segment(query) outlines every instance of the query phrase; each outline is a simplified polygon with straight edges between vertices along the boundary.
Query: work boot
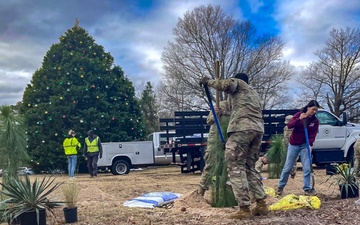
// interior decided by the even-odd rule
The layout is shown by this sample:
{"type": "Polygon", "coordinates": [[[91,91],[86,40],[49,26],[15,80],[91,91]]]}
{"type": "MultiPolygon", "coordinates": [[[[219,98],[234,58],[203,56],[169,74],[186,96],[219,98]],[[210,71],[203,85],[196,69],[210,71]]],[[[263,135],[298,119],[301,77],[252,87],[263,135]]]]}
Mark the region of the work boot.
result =
{"type": "Polygon", "coordinates": [[[243,206],[241,207],[235,212],[231,214],[230,213],[230,218],[233,219],[239,219],[241,220],[246,219],[250,219],[252,216],[250,208],[250,206],[243,206]]]}
{"type": "Polygon", "coordinates": [[[204,196],[206,189],[205,189],[202,187],[200,185],[197,191],[199,195],[200,194],[202,196],[204,196]]]}
{"type": "Polygon", "coordinates": [[[270,212],[268,207],[264,199],[260,199],[262,200],[257,200],[257,202],[256,206],[253,210],[253,213],[251,213],[255,216],[267,215],[270,212]]]}
{"type": "Polygon", "coordinates": [[[281,196],[283,192],[283,188],[278,187],[276,192],[277,194],[277,195],[281,196]]]}
{"type": "Polygon", "coordinates": [[[315,189],[313,187],[312,189],[307,190],[303,193],[307,196],[316,196],[317,194],[315,189]]]}

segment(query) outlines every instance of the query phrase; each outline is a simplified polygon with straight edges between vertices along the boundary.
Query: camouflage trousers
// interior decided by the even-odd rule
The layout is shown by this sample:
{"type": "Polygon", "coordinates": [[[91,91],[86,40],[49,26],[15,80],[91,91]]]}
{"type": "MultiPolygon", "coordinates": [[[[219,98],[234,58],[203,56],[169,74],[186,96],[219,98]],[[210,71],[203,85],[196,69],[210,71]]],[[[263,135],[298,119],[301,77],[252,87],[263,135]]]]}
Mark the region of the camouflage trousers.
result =
{"type": "Polygon", "coordinates": [[[204,190],[208,190],[209,188],[209,172],[212,166],[210,163],[210,153],[208,153],[212,150],[210,149],[214,146],[208,144],[204,154],[204,157],[205,165],[203,169],[200,181],[200,185],[204,190]]]}
{"type": "Polygon", "coordinates": [[[261,144],[263,133],[256,131],[244,131],[240,132],[236,132],[228,134],[228,139],[226,143],[225,157],[228,167],[228,173],[234,194],[239,206],[247,206],[251,205],[249,192],[251,191],[256,201],[257,200],[265,199],[267,196],[263,188],[260,174],[255,169],[255,164],[259,157],[259,149],[261,144]]]}
{"type": "Polygon", "coordinates": [[[354,168],[355,172],[359,174],[360,170],[360,142],[359,140],[355,143],[354,148],[354,168]]]}

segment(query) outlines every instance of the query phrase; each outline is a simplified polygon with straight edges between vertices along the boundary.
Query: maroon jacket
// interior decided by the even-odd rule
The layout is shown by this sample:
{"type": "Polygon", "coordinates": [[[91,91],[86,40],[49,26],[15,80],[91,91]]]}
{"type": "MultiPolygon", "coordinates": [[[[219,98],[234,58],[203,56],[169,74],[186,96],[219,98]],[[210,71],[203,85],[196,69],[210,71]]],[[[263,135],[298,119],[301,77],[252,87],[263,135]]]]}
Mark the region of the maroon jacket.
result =
{"type": "MultiPolygon", "coordinates": [[[[289,129],[293,128],[292,134],[291,134],[289,142],[292,145],[300,145],[306,143],[305,135],[304,130],[303,121],[299,118],[302,112],[297,112],[293,117],[290,121],[289,120],[288,127],[289,129]]],[[[315,140],[318,131],[319,123],[318,119],[314,116],[311,118],[304,118],[306,119],[307,127],[309,138],[309,142],[310,146],[312,146],[315,140]]]]}

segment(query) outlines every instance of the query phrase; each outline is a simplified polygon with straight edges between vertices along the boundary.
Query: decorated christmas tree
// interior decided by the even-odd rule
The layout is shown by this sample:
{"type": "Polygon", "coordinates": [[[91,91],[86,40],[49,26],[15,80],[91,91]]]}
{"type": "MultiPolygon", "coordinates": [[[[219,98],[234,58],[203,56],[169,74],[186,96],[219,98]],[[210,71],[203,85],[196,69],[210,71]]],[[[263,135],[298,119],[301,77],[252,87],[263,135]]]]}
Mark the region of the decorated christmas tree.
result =
{"type": "Polygon", "coordinates": [[[43,60],[42,67],[35,72],[24,93],[21,110],[25,117],[25,123],[27,127],[28,143],[28,150],[35,168],[39,170],[47,170],[55,168],[66,168],[67,162],[63,150],[62,143],[70,129],[74,130],[79,141],[83,144],[88,130],[92,129],[100,137],[102,142],[132,141],[144,139],[145,130],[142,123],[141,108],[135,97],[133,84],[124,74],[121,67],[114,65],[114,60],[110,53],[104,51],[103,47],[95,43],[94,39],[88,34],[86,30],[78,26],[78,20],[75,25],[59,38],[59,42],[52,45],[43,60]]]}

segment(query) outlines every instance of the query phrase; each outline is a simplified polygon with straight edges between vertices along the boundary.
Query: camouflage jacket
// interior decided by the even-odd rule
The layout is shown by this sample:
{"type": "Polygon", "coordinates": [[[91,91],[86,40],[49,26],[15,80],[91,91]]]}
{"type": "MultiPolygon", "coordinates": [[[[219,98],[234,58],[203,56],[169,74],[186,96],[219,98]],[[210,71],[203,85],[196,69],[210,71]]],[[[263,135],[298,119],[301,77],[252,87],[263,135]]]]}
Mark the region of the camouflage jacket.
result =
{"type": "MultiPolygon", "coordinates": [[[[283,142],[286,147],[288,146],[290,137],[293,129],[289,129],[286,125],[283,130],[283,142]]],[[[287,150],[286,148],[285,150],[287,150]]]]}
{"type": "Polygon", "coordinates": [[[227,132],[228,133],[249,130],[264,132],[264,122],[262,118],[262,109],[259,96],[257,92],[245,82],[239,79],[231,78],[232,79],[220,80],[208,80],[208,86],[212,87],[218,90],[223,91],[229,95],[230,116],[230,120],[227,132]]]}
{"type": "MultiPolygon", "coordinates": [[[[208,116],[206,121],[208,125],[211,125],[209,131],[209,136],[217,135],[217,129],[213,115],[211,110],[208,116]]],[[[228,116],[230,115],[230,111],[229,104],[227,100],[223,100],[225,101],[221,101],[219,104],[221,111],[221,115],[217,118],[220,118],[220,120],[222,116],[228,116]]]]}

